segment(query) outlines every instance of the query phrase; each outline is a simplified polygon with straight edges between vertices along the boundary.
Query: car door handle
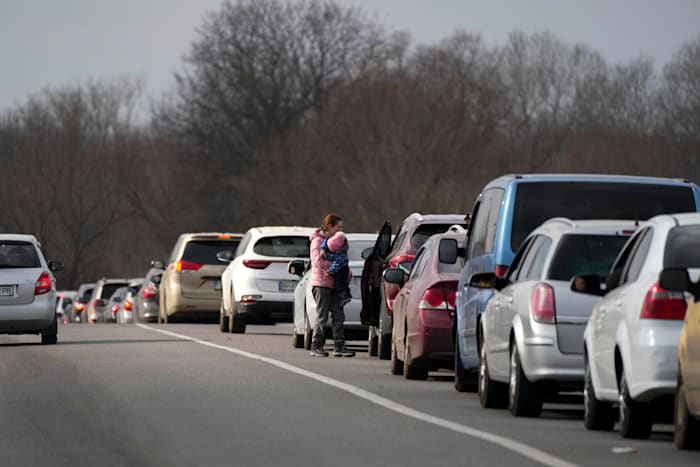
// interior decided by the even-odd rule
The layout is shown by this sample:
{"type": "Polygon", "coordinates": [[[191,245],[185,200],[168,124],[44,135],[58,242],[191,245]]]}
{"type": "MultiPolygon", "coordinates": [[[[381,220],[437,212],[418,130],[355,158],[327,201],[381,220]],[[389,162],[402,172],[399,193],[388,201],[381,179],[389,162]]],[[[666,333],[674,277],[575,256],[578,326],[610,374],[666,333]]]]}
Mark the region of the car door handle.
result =
{"type": "Polygon", "coordinates": [[[512,304],[514,299],[512,298],[514,297],[507,297],[506,300],[507,304],[512,304]]]}
{"type": "Polygon", "coordinates": [[[621,308],[622,306],[622,301],[621,299],[617,299],[614,303],[616,307],[621,308]]]}
{"type": "Polygon", "coordinates": [[[493,306],[497,308],[500,307],[500,301],[496,300],[494,301],[493,302],[493,306]]]}

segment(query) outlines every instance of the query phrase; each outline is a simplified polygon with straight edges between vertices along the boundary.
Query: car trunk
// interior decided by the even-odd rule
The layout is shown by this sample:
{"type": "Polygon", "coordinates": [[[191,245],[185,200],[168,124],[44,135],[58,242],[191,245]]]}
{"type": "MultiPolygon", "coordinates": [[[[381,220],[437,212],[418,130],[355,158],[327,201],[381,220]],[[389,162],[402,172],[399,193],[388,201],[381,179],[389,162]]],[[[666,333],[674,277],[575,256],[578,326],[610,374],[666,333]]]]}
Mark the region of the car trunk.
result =
{"type": "Polygon", "coordinates": [[[548,283],[554,287],[556,314],[556,320],[557,340],[559,349],[562,353],[569,354],[583,354],[583,332],[595,304],[599,301],[600,297],[571,291],[569,282],[559,281],[552,281],[548,283]]]}
{"type": "Polygon", "coordinates": [[[18,305],[31,303],[34,299],[34,292],[36,283],[43,270],[40,268],[4,268],[0,270],[0,305],[18,305]]]}
{"type": "Polygon", "coordinates": [[[263,269],[256,271],[256,287],[263,292],[280,292],[293,294],[295,288],[298,282],[298,276],[288,273],[287,266],[290,261],[300,259],[296,257],[288,258],[276,258],[273,260],[260,260],[271,262],[263,269]]]}
{"type": "Polygon", "coordinates": [[[221,298],[221,276],[227,265],[219,265],[203,264],[198,270],[184,270],[179,272],[180,286],[182,296],[186,298],[191,298],[214,299],[221,298]]]}

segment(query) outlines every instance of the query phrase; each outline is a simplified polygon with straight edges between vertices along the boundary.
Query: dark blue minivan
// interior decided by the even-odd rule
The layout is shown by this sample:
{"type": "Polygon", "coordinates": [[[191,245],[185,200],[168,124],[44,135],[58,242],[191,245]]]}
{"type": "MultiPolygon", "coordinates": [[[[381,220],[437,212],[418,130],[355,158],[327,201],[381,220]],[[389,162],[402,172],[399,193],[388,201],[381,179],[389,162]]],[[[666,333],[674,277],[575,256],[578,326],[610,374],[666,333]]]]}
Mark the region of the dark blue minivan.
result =
{"type": "Polygon", "coordinates": [[[468,287],[469,278],[477,273],[494,272],[499,278],[504,276],[519,246],[529,233],[549,218],[562,216],[572,219],[616,219],[645,220],[656,215],[697,211],[700,204],[700,187],[686,180],[648,177],[582,174],[531,174],[527,175],[506,175],[490,181],[479,194],[473,209],[465,252],[466,262],[460,278],[456,300],[455,341],[455,386],[458,392],[476,388],[476,372],[479,366],[479,331],[480,317],[493,293],[490,289],[468,287]]]}

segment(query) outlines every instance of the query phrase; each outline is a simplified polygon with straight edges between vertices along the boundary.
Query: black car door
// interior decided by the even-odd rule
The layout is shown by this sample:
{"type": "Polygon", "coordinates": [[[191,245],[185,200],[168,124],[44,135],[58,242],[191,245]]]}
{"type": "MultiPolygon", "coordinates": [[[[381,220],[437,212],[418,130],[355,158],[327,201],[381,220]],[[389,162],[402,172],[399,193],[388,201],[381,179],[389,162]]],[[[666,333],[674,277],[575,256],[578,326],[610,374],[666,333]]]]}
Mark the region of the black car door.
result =
{"type": "Polygon", "coordinates": [[[361,282],[362,308],[360,316],[362,324],[374,326],[378,326],[379,322],[381,280],[381,275],[384,269],[387,257],[390,251],[391,243],[392,228],[389,221],[386,221],[381,229],[372,252],[366,259],[363,268],[361,282]]]}

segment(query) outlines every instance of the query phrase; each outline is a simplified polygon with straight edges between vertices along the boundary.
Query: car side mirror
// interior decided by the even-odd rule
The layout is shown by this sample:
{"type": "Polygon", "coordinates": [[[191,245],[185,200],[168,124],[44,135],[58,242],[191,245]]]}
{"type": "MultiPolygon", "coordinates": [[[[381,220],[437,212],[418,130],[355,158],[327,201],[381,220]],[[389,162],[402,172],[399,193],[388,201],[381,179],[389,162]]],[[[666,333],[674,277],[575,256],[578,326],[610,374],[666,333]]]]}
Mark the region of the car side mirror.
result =
{"type": "Polygon", "coordinates": [[[660,287],[669,291],[682,292],[688,291],[696,295],[696,285],[691,282],[686,268],[666,268],[661,271],[659,277],[659,285],[660,287]]]}
{"type": "Polygon", "coordinates": [[[55,272],[58,271],[63,271],[64,267],[63,263],[58,261],[48,261],[48,266],[50,270],[55,272]]]}
{"type": "Polygon", "coordinates": [[[374,249],[374,247],[369,247],[362,250],[361,255],[362,258],[365,259],[369,258],[369,256],[373,253],[374,249]]]}
{"type": "Polygon", "coordinates": [[[165,268],[164,263],[162,260],[152,260],[151,263],[151,267],[157,269],[161,269],[161,270],[165,268]]]}
{"type": "Polygon", "coordinates": [[[154,284],[159,285],[161,282],[162,278],[162,274],[156,274],[150,279],[154,284]]]}
{"type": "Polygon", "coordinates": [[[296,275],[300,277],[304,275],[303,274],[305,270],[305,264],[303,260],[293,260],[288,263],[288,272],[291,274],[296,275]]]}
{"type": "Polygon", "coordinates": [[[96,307],[103,307],[107,306],[108,302],[106,299],[98,299],[96,302],[96,307]]]}
{"type": "Polygon", "coordinates": [[[569,289],[575,292],[593,295],[602,296],[606,294],[607,290],[603,288],[603,284],[600,276],[596,274],[585,275],[577,275],[572,278],[569,289]]]}
{"type": "Polygon", "coordinates": [[[219,251],[216,255],[217,260],[221,262],[226,264],[230,263],[233,259],[234,255],[233,251],[229,250],[222,250],[224,251],[219,251]]]}
{"type": "Polygon", "coordinates": [[[440,240],[439,248],[439,262],[446,264],[455,264],[457,260],[458,256],[458,248],[457,239],[447,238],[440,240]]]}
{"type": "Polygon", "coordinates": [[[495,274],[491,272],[485,273],[480,273],[472,275],[469,279],[468,283],[470,287],[478,288],[483,289],[491,289],[495,288],[496,284],[497,278],[495,274]]]}
{"type": "Polygon", "coordinates": [[[397,284],[401,286],[405,283],[405,279],[406,273],[402,269],[396,268],[391,268],[393,269],[388,269],[384,271],[383,276],[385,281],[389,283],[397,284]]]}

